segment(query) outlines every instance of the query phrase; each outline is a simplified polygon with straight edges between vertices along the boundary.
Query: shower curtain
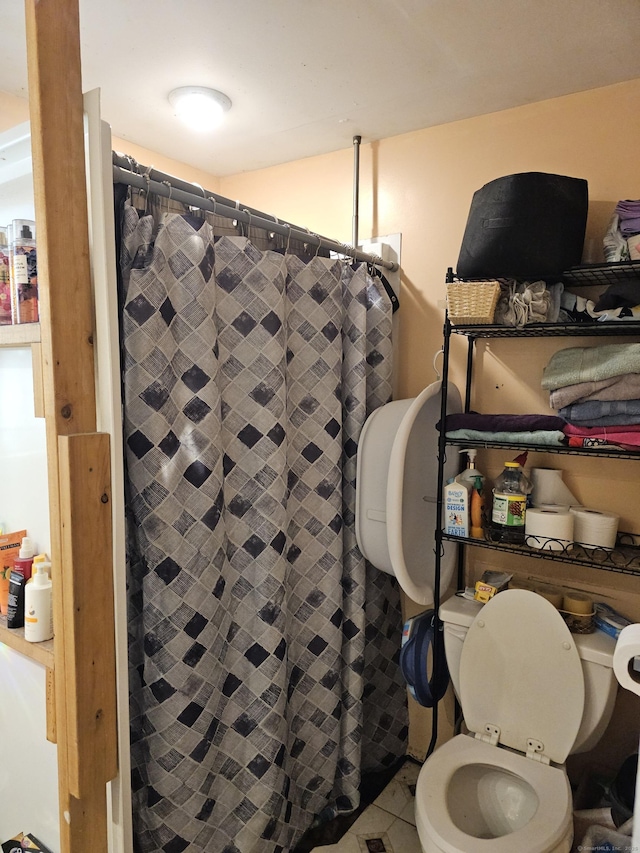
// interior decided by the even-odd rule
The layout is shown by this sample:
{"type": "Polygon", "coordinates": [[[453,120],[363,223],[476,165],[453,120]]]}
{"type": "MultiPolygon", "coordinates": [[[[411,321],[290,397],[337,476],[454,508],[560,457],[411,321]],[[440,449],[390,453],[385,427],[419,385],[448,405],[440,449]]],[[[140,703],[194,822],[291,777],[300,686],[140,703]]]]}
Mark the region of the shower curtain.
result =
{"type": "Polygon", "coordinates": [[[291,850],[311,823],[358,807],[361,773],[390,766],[407,751],[406,692],[397,665],[402,626],[398,588],[393,578],[367,565],[356,545],[354,529],[356,449],[366,415],[391,398],[391,310],[387,295],[364,265],[259,248],[246,236],[217,235],[213,220],[186,214],[141,215],[128,201],[123,208],[120,240],[124,426],[126,454],[131,731],[135,847],[139,853],[193,851],[212,853],[277,853],[291,850]]]}

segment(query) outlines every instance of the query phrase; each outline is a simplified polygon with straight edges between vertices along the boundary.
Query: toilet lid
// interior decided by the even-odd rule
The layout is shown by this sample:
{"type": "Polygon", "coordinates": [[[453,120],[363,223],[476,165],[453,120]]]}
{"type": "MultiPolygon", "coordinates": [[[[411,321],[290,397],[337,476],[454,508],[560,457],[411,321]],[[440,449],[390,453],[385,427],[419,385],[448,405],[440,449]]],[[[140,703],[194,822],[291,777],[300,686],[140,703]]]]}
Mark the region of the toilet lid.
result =
{"type": "Polygon", "coordinates": [[[545,598],[527,590],[507,590],[496,595],[480,611],[470,627],[463,645],[460,666],[460,698],[466,724],[472,732],[485,734],[488,726],[500,729],[499,743],[526,753],[529,739],[542,742],[544,756],[557,763],[563,763],[571,750],[580,726],[584,705],[584,684],[582,666],[573,638],[560,614],[545,598]]]}

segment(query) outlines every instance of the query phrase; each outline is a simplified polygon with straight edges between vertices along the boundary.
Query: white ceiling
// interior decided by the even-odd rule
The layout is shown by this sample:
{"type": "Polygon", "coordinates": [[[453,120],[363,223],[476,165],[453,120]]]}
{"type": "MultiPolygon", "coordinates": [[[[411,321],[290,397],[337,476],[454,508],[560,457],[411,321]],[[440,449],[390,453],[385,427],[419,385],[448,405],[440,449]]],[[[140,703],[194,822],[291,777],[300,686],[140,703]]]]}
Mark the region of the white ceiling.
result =
{"type": "MultiPolygon", "coordinates": [[[[361,134],[363,143],[468,117],[640,77],[640,0],[80,0],[83,77],[84,90],[101,87],[103,112],[116,135],[217,175],[234,174],[352,146],[353,135],[361,134]],[[182,85],[210,86],[226,93],[234,103],[223,128],[205,136],[189,133],[178,123],[167,100],[168,91],[182,85]]],[[[0,66],[0,89],[25,97],[27,89],[23,5],[15,0],[0,0],[3,60],[0,66]]]]}

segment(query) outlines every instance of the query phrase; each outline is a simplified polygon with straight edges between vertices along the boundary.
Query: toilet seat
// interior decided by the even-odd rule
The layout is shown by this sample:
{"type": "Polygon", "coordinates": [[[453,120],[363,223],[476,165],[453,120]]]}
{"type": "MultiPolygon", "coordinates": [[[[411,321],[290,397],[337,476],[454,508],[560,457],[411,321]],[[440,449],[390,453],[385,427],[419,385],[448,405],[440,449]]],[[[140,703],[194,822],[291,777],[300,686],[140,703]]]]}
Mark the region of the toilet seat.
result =
{"type": "Polygon", "coordinates": [[[549,601],[529,590],[515,589],[499,593],[482,608],[469,628],[462,650],[460,664],[460,700],[467,728],[485,740],[501,744],[523,753],[532,753],[545,762],[564,763],[576,739],[584,709],[584,680],[582,666],[574,639],[561,616],[549,601]]]}
{"type": "Polygon", "coordinates": [[[433,843],[444,853],[532,853],[543,853],[570,849],[572,836],[571,790],[564,769],[534,761],[509,750],[496,747],[463,734],[455,737],[434,752],[421,768],[416,789],[416,826],[424,850],[433,850],[433,843]],[[538,799],[538,805],[534,815],[524,826],[503,836],[488,838],[479,838],[468,834],[458,828],[449,812],[448,798],[449,786],[456,770],[474,765],[482,765],[510,773],[527,783],[533,788],[538,799]]]}
{"type": "Polygon", "coordinates": [[[470,734],[456,736],[433,753],[425,763],[419,775],[416,793],[416,823],[423,850],[431,853],[569,853],[573,836],[571,788],[563,764],[575,740],[584,710],[584,681],[581,661],[573,639],[561,616],[547,600],[528,590],[508,590],[495,596],[479,611],[468,630],[460,657],[460,701],[470,734]]]}

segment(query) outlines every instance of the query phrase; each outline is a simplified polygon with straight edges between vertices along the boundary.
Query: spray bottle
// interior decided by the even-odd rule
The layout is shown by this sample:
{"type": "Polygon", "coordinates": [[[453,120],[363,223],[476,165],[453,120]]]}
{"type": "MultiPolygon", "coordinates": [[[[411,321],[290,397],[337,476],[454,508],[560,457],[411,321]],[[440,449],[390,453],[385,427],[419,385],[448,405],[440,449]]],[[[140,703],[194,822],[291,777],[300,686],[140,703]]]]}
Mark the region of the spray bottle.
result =
{"type": "Polygon", "coordinates": [[[12,307],[10,277],[10,257],[7,233],[7,228],[0,226],[0,325],[7,325],[12,323],[12,307]]]}
{"type": "Polygon", "coordinates": [[[484,476],[475,466],[477,450],[473,448],[460,450],[461,453],[467,453],[468,459],[467,468],[455,479],[467,485],[469,492],[469,533],[472,538],[484,538],[484,511],[485,507],[484,476]]]}
{"type": "Polygon", "coordinates": [[[38,322],[39,317],[38,306],[38,287],[36,242],[34,238],[35,224],[32,220],[19,220],[15,219],[12,224],[11,261],[11,277],[16,323],[25,323],[38,322]]]}

